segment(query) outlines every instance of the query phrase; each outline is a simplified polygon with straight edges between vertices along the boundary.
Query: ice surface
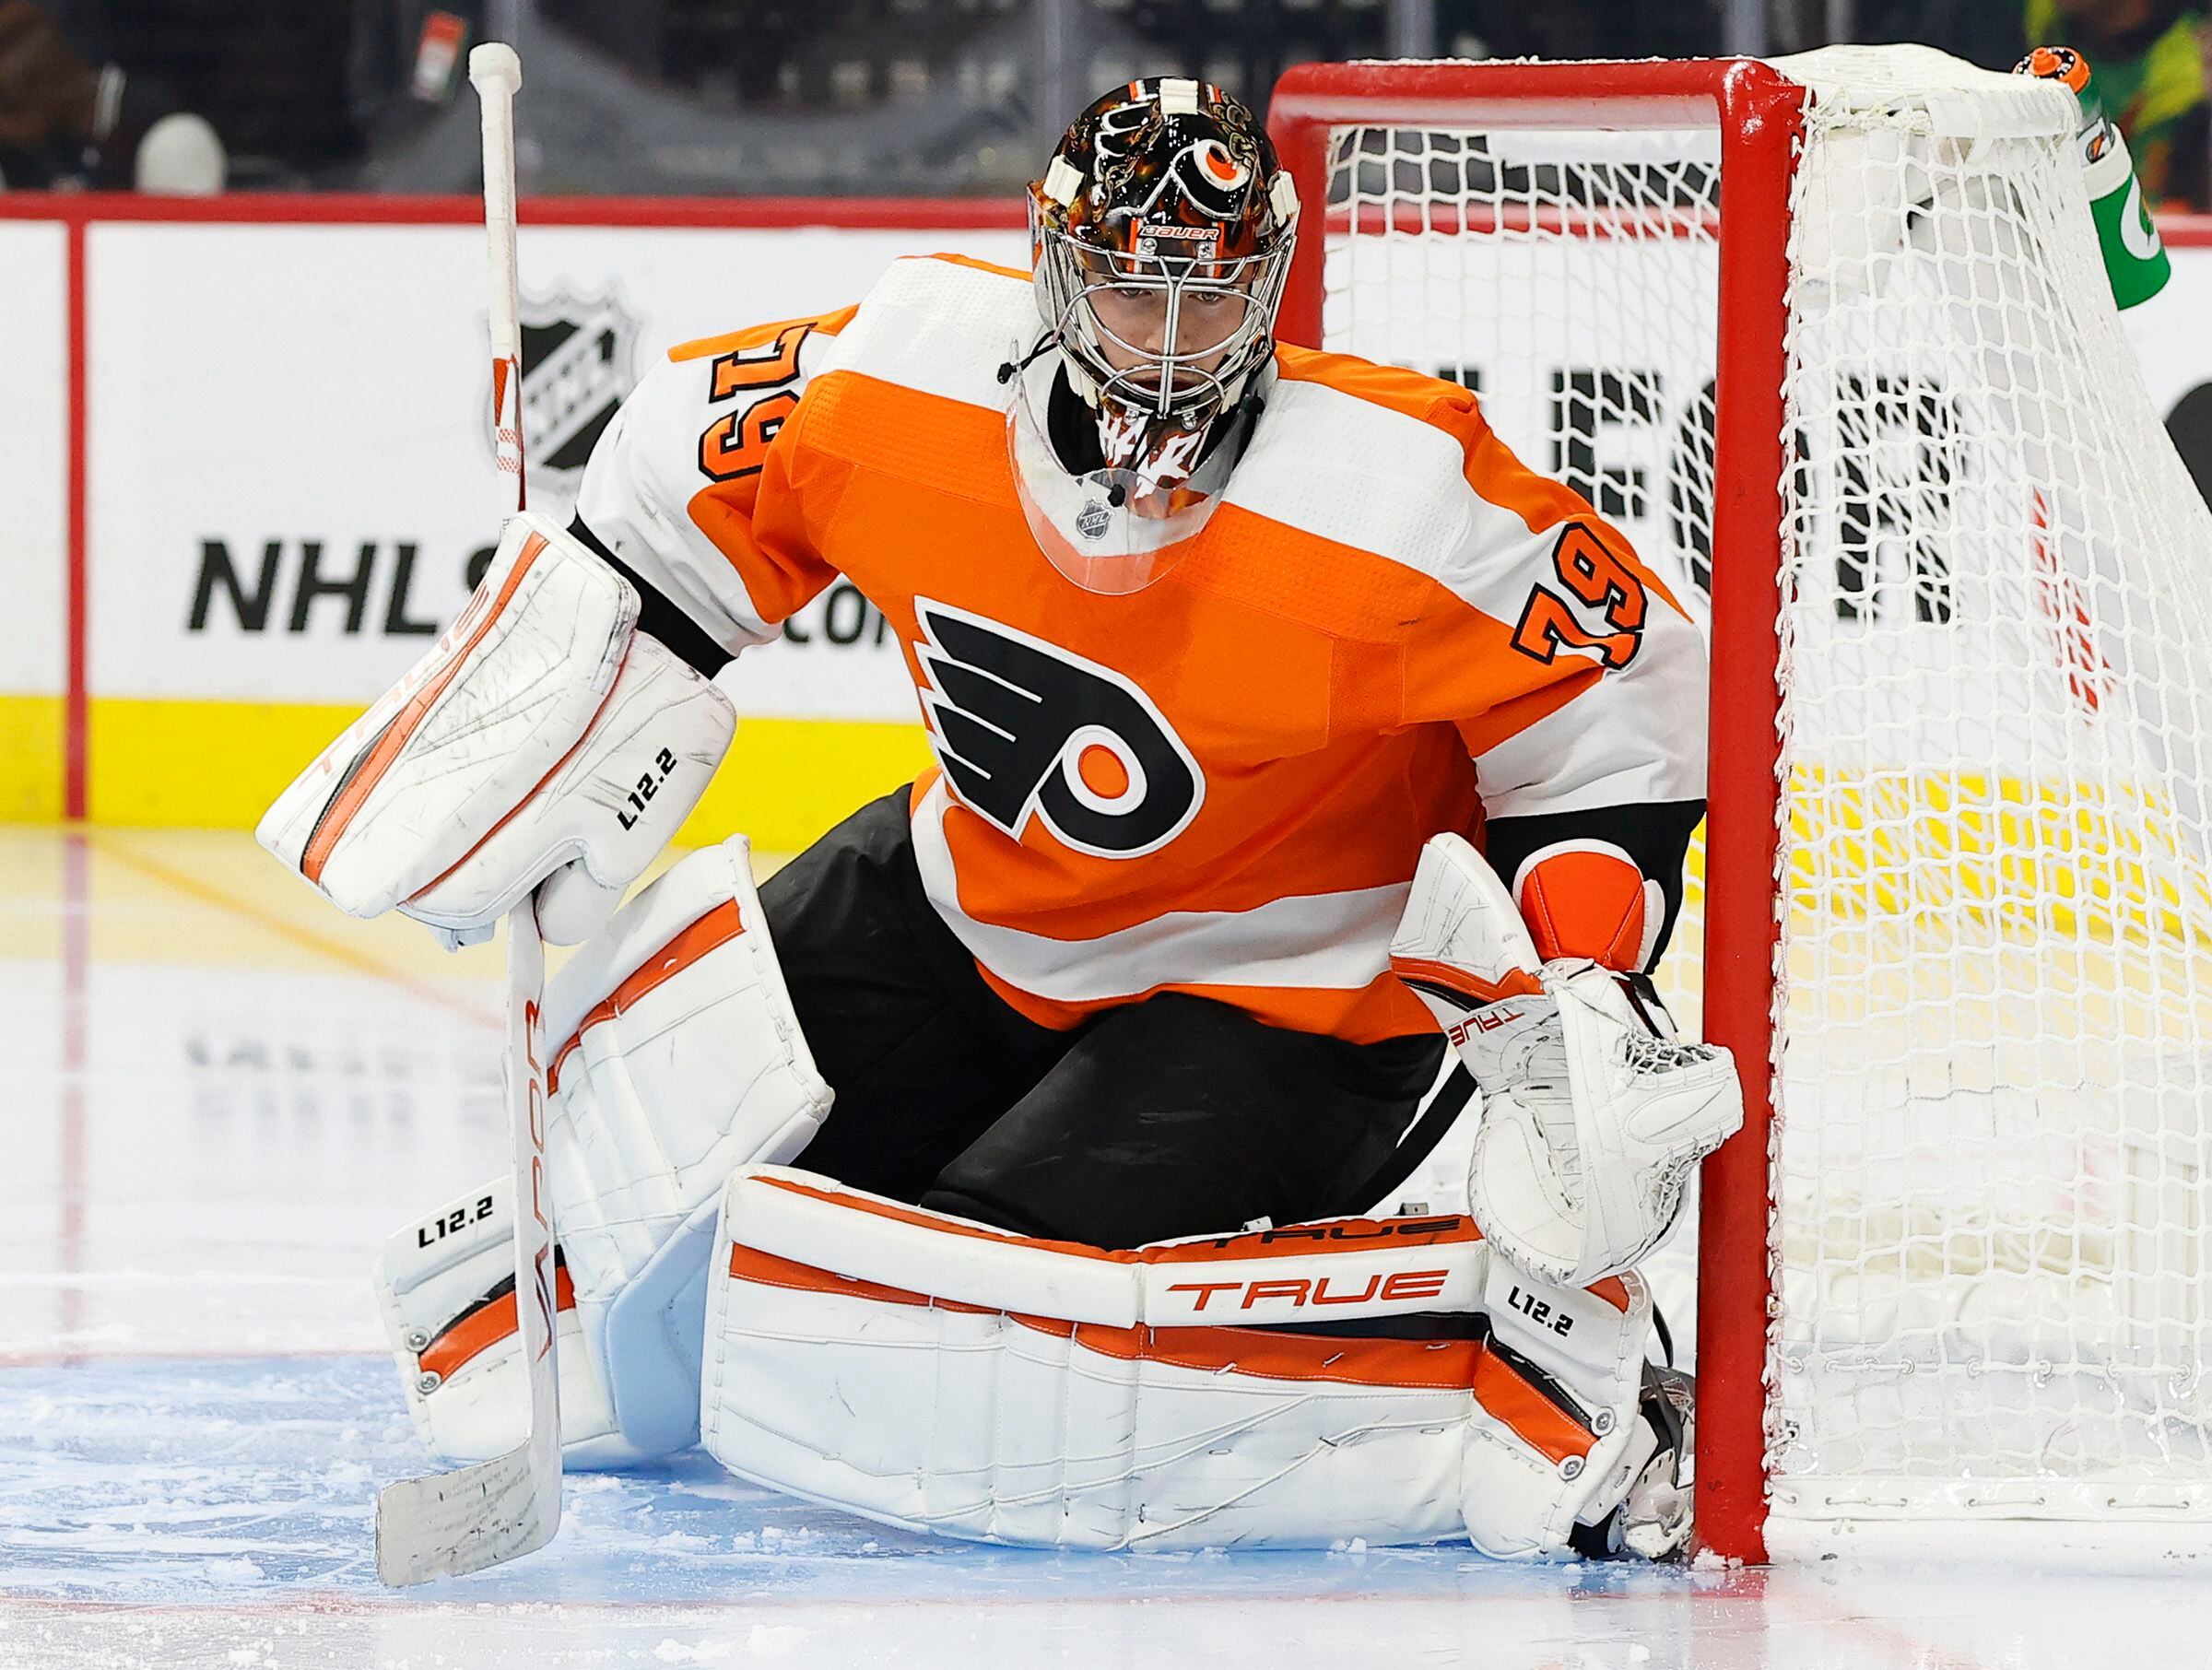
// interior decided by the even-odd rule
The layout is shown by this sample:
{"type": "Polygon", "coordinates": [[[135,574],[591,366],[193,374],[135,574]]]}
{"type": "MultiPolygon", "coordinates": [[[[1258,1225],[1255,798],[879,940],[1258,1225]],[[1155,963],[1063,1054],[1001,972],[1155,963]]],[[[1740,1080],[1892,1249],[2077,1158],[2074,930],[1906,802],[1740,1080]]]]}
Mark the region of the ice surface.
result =
{"type": "Polygon", "coordinates": [[[2212,1664],[2212,1572],[2192,1568],[2095,1575],[1955,1565],[1913,1569],[1839,1562],[1773,1572],[1489,1564],[1464,1547],[1275,1554],[1089,1557],[975,1547],[889,1530],[735,1483],[699,1454],[646,1474],[571,1477],[561,1534],[550,1548],[508,1568],[398,1594],[375,1582],[371,1523],[376,1487],[424,1467],[368,1297],[368,1262],[390,1227],[500,1166],[496,956],[441,957],[411,924],[344,923],[239,836],[0,829],[0,1006],[18,1084],[4,1104],[8,1157],[0,1162],[0,1670],[142,1667],[743,1665],[1459,1665],[1595,1670],[1800,1665],[1940,1667],[2212,1664]]]}

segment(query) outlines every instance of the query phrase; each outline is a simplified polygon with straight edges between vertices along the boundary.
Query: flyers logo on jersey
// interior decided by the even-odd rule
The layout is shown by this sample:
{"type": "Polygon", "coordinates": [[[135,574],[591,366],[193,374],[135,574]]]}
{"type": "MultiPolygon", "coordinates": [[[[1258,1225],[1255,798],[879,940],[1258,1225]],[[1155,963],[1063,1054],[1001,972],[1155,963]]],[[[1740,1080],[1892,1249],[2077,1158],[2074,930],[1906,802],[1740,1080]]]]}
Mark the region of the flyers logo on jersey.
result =
{"type": "Polygon", "coordinates": [[[1141,856],[1162,848],[1186,828],[1203,802],[1205,782],[1194,757],[1145,692],[1122,675],[997,623],[919,596],[915,613],[925,641],[916,651],[928,687],[922,692],[933,744],[952,791],[963,804],[1017,840],[1036,817],[1065,845],[1096,856],[1117,859],[1141,856]]]}

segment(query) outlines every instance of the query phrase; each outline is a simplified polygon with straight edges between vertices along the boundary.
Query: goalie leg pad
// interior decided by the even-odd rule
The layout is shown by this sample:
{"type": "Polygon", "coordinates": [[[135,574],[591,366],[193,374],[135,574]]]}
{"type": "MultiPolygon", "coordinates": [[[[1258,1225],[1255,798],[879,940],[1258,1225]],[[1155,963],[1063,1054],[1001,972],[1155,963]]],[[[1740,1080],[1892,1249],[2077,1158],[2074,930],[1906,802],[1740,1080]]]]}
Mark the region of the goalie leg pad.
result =
{"type": "Polygon", "coordinates": [[[725,752],[735,723],[727,698],[664,647],[635,633],[639,597],[626,580],[550,519],[525,513],[510,522],[486,576],[462,616],[404,678],[315,759],[270,807],[256,830],[261,843],[346,911],[369,918],[398,907],[458,943],[487,937],[497,919],[542,884],[540,923],[556,944],[580,941],[606,921],[625,890],[673,835],[725,752]]]}
{"type": "Polygon", "coordinates": [[[587,1348],[606,1378],[619,1430],[642,1453],[661,1453],[696,1442],[704,1274],[722,1184],[742,1164],[791,1158],[806,1146],[829,1111],[832,1094],[815,1067],[773,952],[744,838],[690,854],[637,897],[559,972],[547,993],[548,1170],[558,1227],[574,1284],[587,1348]]]}
{"type": "MultiPolygon", "coordinates": [[[[830,1103],[793,1012],[751,878],[747,844],[740,838],[690,855],[638,896],[563,968],[547,993],[547,1169],[560,1244],[560,1368],[564,1451],[571,1465],[620,1465],[686,1447],[698,1441],[700,1355],[707,1264],[723,1181],[744,1162],[794,1156],[811,1138],[830,1103]]],[[[502,1180],[393,1237],[378,1270],[378,1287],[411,1408],[431,1451],[448,1462],[484,1459],[520,1442],[527,1400],[513,1321],[511,1183],[502,1180]]]]}
{"type": "MultiPolygon", "coordinates": [[[[1608,1377],[1647,1316],[1588,1294],[1500,1329],[1535,1354],[1493,1352],[1469,1329],[1447,1337],[1404,1339],[1278,1331],[1304,1321],[1478,1309],[1498,1267],[1468,1219],[1343,1220],[1117,1252],[1032,1240],[863,1194],[803,1172],[759,1167],[738,1173],[725,1190],[709,1283],[702,1397],[706,1448],[739,1476],[892,1523],[982,1541],[1107,1549],[1427,1542],[1465,1535],[1495,1555],[1555,1551],[1615,1463],[1617,1410],[1570,1417],[1552,1400],[1571,1378],[1580,1413],[1603,1359],[1608,1377]]],[[[1634,1361],[1629,1363],[1626,1408],[1635,1407],[1634,1361]]],[[[1524,1276],[1497,1291],[1526,1296],[1524,1276]]]]}
{"type": "Polygon", "coordinates": [[[1492,1334],[1474,1386],[1477,1410],[1469,1430],[1462,1503],[1468,1537],[1484,1553],[1500,1558],[1539,1556],[1562,1549],[1577,1523],[1594,1523],[1618,1505],[1632,1482],[1642,1365],[1653,1326],[1651,1299],[1640,1277],[1630,1274],[1610,1276],[1587,1288],[1564,1288],[1538,1282],[1500,1255],[1488,1263],[1483,1303],[1492,1334]]]}
{"type": "MultiPolygon", "coordinates": [[[[521,1356],[514,1294],[512,1176],[509,1171],[389,1238],[375,1268],[375,1287],[410,1414],[431,1454],[451,1464],[488,1460],[523,1442],[528,1423],[527,1371],[521,1356]]],[[[605,1381],[583,1347],[583,1331],[566,1263],[557,1263],[557,1354],[565,1464],[582,1468],[619,1466],[642,1457],[620,1438],[605,1381]]]]}

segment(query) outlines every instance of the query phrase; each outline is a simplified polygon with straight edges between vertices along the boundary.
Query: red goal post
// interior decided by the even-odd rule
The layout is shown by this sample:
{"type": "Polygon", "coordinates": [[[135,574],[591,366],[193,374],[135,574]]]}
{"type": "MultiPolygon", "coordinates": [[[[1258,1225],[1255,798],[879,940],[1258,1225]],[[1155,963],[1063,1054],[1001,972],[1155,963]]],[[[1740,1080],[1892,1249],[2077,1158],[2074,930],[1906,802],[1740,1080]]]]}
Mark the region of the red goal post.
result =
{"type": "Polygon", "coordinates": [[[1714,129],[1721,145],[1712,629],[1716,646],[1711,707],[1703,1034],[1733,1050],[1746,1088],[1746,1127],[1704,1165],[1700,1250],[1698,1517],[1700,1546],[1726,1558],[1761,1562],[1766,1503],[1764,1419],[1770,1273],[1768,1161],[1776,958],[1777,622],[1780,613],[1783,388],[1791,166],[1806,90],[1757,60],[1585,64],[1312,64],[1288,70],[1274,91],[1268,127],[1307,208],[1283,303],[1281,335],[1294,344],[1323,346],[1324,241],[1346,210],[1331,201],[1332,135],[1349,127],[1714,129]]]}

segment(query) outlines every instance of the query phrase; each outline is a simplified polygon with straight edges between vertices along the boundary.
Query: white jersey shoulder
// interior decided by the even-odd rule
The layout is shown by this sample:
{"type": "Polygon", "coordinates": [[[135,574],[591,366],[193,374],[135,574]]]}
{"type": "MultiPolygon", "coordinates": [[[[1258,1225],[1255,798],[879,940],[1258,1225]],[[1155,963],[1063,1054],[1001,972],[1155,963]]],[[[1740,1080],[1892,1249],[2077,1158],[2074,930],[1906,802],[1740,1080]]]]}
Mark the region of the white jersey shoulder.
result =
{"type": "Polygon", "coordinates": [[[829,371],[842,370],[948,399],[1000,409],[1010,396],[996,370],[1031,347],[1041,329],[1027,277],[958,259],[931,256],[896,260],[841,324],[808,327],[803,321],[771,341],[721,352],[711,338],[671,349],[634,389],[592,453],[579,495],[578,512],[586,526],[646,583],[677,603],[709,635],[732,653],[772,639],[777,631],[749,594],[738,567],[693,514],[694,500],[740,474],[711,474],[710,428],[731,418],[744,421],[743,404],[772,398],[786,406],[829,371]],[[718,367],[734,359],[754,368],[737,391],[717,395],[718,367]]]}
{"type": "MultiPolygon", "coordinates": [[[[1227,501],[1324,539],[1374,554],[1424,575],[1468,605],[1511,625],[1527,596],[1534,564],[1547,560],[1557,529],[1534,530],[1521,510],[1485,498],[1470,477],[1470,433],[1488,436],[1477,421],[1454,426],[1314,377],[1278,376],[1266,394],[1266,408],[1229,488],[1227,501]]],[[[1465,395],[1439,382],[1437,411],[1465,395]]]]}
{"type": "Polygon", "coordinates": [[[1465,480],[1464,450],[1454,435],[1422,419],[1317,381],[1277,377],[1266,391],[1265,410],[1230,480],[1225,501],[1335,543],[1367,551],[1437,577],[1469,539],[1482,507],[1465,480]]]}
{"type": "Polygon", "coordinates": [[[1030,351],[1042,331],[1029,276],[948,256],[907,257],[891,264],[837,340],[832,367],[946,399],[999,410],[1008,405],[1010,385],[998,378],[998,368],[1030,351]]]}
{"type": "MultiPolygon", "coordinates": [[[[1266,407],[1226,493],[1228,501],[1304,532],[1412,569],[1490,620],[1513,629],[1539,589],[1571,597],[1557,566],[1566,523],[1554,500],[1544,513],[1484,496],[1473,450],[1492,441],[1457,391],[1437,385],[1439,418],[1448,405],[1466,421],[1431,421],[1414,401],[1387,405],[1321,376],[1278,376],[1266,394],[1266,407]]],[[[1487,752],[1477,763],[1490,815],[1534,815],[1636,802],[1688,800],[1702,794],[1704,654],[1695,627],[1677,607],[1654,595],[1646,613],[1641,649],[1630,665],[1608,676],[1602,686],[1487,752]]],[[[1508,471],[1492,489],[1506,497],[1518,472],[1508,471]]]]}

